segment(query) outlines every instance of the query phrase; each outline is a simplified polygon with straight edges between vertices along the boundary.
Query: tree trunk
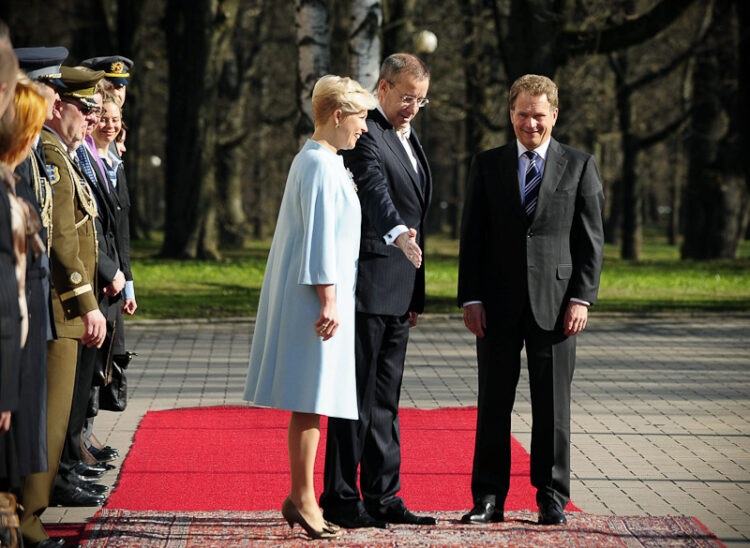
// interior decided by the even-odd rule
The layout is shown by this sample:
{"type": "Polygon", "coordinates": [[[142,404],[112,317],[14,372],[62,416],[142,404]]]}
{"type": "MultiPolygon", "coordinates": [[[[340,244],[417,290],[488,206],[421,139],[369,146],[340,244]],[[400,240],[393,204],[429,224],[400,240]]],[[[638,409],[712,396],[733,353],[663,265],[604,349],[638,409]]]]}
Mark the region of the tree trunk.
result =
{"type": "MultiPolygon", "coordinates": [[[[643,193],[641,181],[638,172],[638,148],[637,138],[633,133],[632,94],[634,90],[629,83],[629,54],[627,50],[610,55],[610,62],[615,74],[616,98],[621,146],[623,153],[621,180],[622,216],[621,251],[621,259],[639,261],[641,254],[641,240],[643,193]]],[[[625,9],[628,13],[632,13],[635,3],[631,0],[626,3],[625,9]]]]}
{"type": "Polygon", "coordinates": [[[484,71],[481,66],[484,62],[482,55],[482,47],[480,23],[482,14],[481,2],[477,0],[467,0],[461,4],[462,15],[465,37],[463,50],[465,91],[465,151],[467,174],[469,166],[474,155],[481,151],[485,130],[478,111],[485,103],[485,91],[486,83],[482,77],[484,71]]]}
{"type": "Polygon", "coordinates": [[[268,34],[265,23],[269,9],[268,0],[240,0],[240,12],[232,42],[232,49],[225,62],[221,82],[217,113],[221,114],[220,133],[216,154],[216,167],[220,204],[220,241],[223,246],[239,247],[243,245],[248,232],[247,219],[243,206],[244,200],[244,181],[252,182],[258,180],[249,176],[247,153],[244,148],[249,132],[248,126],[249,98],[260,99],[252,90],[252,85],[257,76],[257,56],[268,34]]]}
{"type": "Polygon", "coordinates": [[[508,35],[501,49],[503,56],[507,77],[510,82],[527,73],[544,75],[554,79],[557,70],[565,61],[568,52],[560,44],[561,33],[564,27],[558,7],[559,2],[555,0],[544,0],[533,2],[526,0],[511,0],[510,24],[508,28],[508,35]],[[513,44],[513,50],[508,49],[508,44],[513,44]],[[519,55],[518,50],[524,53],[519,55]]]}
{"type": "Polygon", "coordinates": [[[380,0],[354,0],[351,5],[349,45],[349,55],[350,75],[360,83],[366,90],[375,90],[379,74],[381,46],[380,31],[383,17],[380,0]]]}
{"type": "Polygon", "coordinates": [[[394,53],[403,52],[411,52],[414,48],[413,40],[415,35],[414,15],[416,6],[416,0],[383,0],[382,6],[384,23],[383,26],[383,56],[384,58],[394,53]]]}
{"type": "MultiPolygon", "coordinates": [[[[128,151],[127,158],[124,164],[131,203],[130,216],[130,230],[132,239],[149,239],[156,218],[148,213],[149,192],[153,187],[143,174],[143,167],[148,155],[142,143],[143,118],[146,113],[146,106],[142,100],[144,87],[143,77],[137,73],[145,74],[144,66],[146,57],[142,49],[144,28],[141,15],[146,4],[145,0],[119,0],[118,5],[117,30],[118,42],[116,51],[134,61],[133,74],[128,84],[127,107],[123,112],[128,125],[126,141],[128,151]]],[[[149,4],[153,7],[153,2],[149,4]]]]}
{"type": "Polygon", "coordinates": [[[331,62],[328,4],[327,0],[295,0],[295,24],[297,32],[298,66],[298,85],[297,83],[299,118],[296,129],[300,144],[314,131],[311,97],[314,86],[319,78],[329,73],[331,62]]]}
{"type": "Polygon", "coordinates": [[[707,39],[707,47],[697,55],[693,82],[694,98],[691,133],[688,147],[690,164],[685,198],[686,214],[685,240],[682,249],[683,258],[699,259],[732,258],[736,256],[739,240],[744,232],[748,194],[743,165],[745,152],[741,148],[741,136],[738,124],[747,123],[740,120],[737,90],[737,80],[739,32],[737,21],[737,4],[731,0],[716,1],[714,15],[707,39]]]}
{"type": "Polygon", "coordinates": [[[684,159],[684,161],[680,161],[674,166],[672,182],[670,190],[670,207],[669,220],[667,228],[667,240],[669,244],[673,246],[678,245],[679,237],[681,233],[681,221],[682,199],[684,184],[687,174],[686,164],[687,160],[682,142],[681,141],[673,145],[673,152],[669,155],[674,158],[684,159]]]}
{"type": "Polygon", "coordinates": [[[202,258],[219,259],[218,245],[216,185],[214,168],[217,139],[217,125],[215,109],[220,72],[229,44],[237,14],[237,0],[202,0],[198,2],[185,3],[179,0],[169,0],[167,7],[167,44],[169,56],[169,95],[166,186],[167,218],[162,254],[171,257],[202,258]]]}

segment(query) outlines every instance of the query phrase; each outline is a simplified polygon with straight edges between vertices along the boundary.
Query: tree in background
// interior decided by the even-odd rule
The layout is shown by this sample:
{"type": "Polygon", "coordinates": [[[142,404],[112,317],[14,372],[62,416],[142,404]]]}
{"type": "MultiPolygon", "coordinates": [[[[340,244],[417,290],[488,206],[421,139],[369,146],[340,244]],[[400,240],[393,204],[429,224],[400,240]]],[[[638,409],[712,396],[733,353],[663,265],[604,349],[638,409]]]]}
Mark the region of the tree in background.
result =
{"type": "Polygon", "coordinates": [[[244,188],[252,182],[246,159],[246,144],[250,135],[249,114],[253,103],[260,98],[259,69],[258,60],[262,45],[268,40],[268,21],[270,0],[240,0],[239,10],[230,47],[223,65],[216,105],[216,115],[219,121],[215,168],[219,203],[218,220],[220,244],[224,246],[242,247],[248,233],[244,188]]]}
{"type": "MultiPolygon", "coordinates": [[[[620,138],[620,148],[623,154],[619,189],[622,214],[622,231],[621,258],[628,260],[641,260],[641,239],[646,179],[639,171],[639,155],[653,145],[664,141],[678,133],[687,119],[687,111],[676,98],[668,112],[654,114],[658,122],[650,124],[650,132],[639,131],[640,124],[634,106],[643,103],[634,95],[654,90],[653,84],[669,76],[678,69],[684,66],[704,39],[711,19],[713,4],[710,0],[703,19],[695,18],[694,39],[690,42],[684,39],[677,45],[668,42],[668,49],[661,42],[657,46],[650,41],[650,49],[657,49],[656,59],[649,58],[648,52],[639,52],[634,56],[630,49],[625,49],[609,54],[609,61],[615,75],[616,97],[620,138]],[[636,57],[639,62],[632,66],[631,57],[636,57]]],[[[660,176],[652,185],[670,186],[674,183],[668,176],[670,170],[659,170],[660,176]]],[[[626,4],[626,13],[634,13],[635,1],[629,0],[626,4]]],[[[664,159],[676,169],[681,162],[675,162],[673,157],[664,159]]],[[[648,110],[642,108],[640,117],[650,117],[648,110]]],[[[688,70],[685,77],[690,78],[688,70]]]]}
{"type": "MultiPolygon", "coordinates": [[[[631,137],[637,144],[655,136],[674,120],[665,114],[682,115],[701,103],[691,90],[698,77],[690,77],[690,67],[700,65],[693,51],[668,75],[637,85],[687,50],[710,0],[636,0],[629,14],[626,0],[450,0],[441,1],[381,0],[382,22],[377,30],[376,2],[368,0],[235,0],[238,15],[222,36],[230,43],[223,48],[203,35],[217,30],[213,19],[187,33],[174,1],[162,0],[76,0],[55,4],[40,0],[6,0],[0,3],[0,16],[9,23],[15,46],[64,45],[72,51],[67,65],[95,55],[122,53],[136,61],[124,117],[130,126],[125,161],[133,206],[131,224],[140,238],[160,234],[195,241],[195,257],[217,257],[220,246],[239,245],[247,238],[263,238],[272,233],[290,161],[299,148],[298,136],[310,135],[309,117],[304,132],[298,105],[308,104],[311,85],[325,72],[356,76],[351,38],[363,39],[370,52],[378,51],[374,40],[381,40],[379,60],[396,51],[414,51],[414,36],[425,29],[434,32],[440,40],[437,53],[423,56],[431,70],[430,103],[414,122],[424,144],[428,145],[435,183],[434,203],[426,229],[450,235],[457,231],[468,159],[479,150],[503,144],[513,137],[508,127],[507,90],[513,78],[522,72],[546,72],[561,86],[561,114],[554,134],[562,140],[596,154],[605,184],[609,242],[626,241],[631,229],[623,226],[624,210],[617,198],[625,162],[617,81],[608,58],[627,60],[621,83],[629,93],[631,137]],[[329,59],[316,68],[313,54],[304,77],[294,68],[302,58],[294,22],[297,8],[326,13],[317,27],[307,15],[305,26],[318,29],[299,39],[302,50],[318,47],[329,59]],[[191,53],[193,47],[210,49],[212,67],[201,68],[202,57],[191,53]],[[204,129],[214,133],[211,153],[197,145],[204,129]],[[178,32],[191,44],[172,48],[178,32]],[[307,92],[298,92],[297,78],[309,85],[307,92]],[[182,80],[168,74],[182,71],[182,80]]],[[[720,192],[703,193],[679,202],[688,177],[688,146],[700,147],[680,128],[638,150],[635,177],[638,206],[627,209],[642,216],[644,226],[670,223],[676,243],[679,212],[693,202],[684,227],[704,215],[707,228],[733,217],[720,208],[711,214],[714,200],[735,201],[719,182],[720,192]]],[[[735,33],[735,95],[743,98],[748,91],[747,62],[747,2],[723,1],[724,18],[740,18],[735,33]]],[[[702,65],[718,54],[718,31],[702,51],[702,65]]],[[[737,122],[748,117],[737,115],[726,142],[742,134],[747,149],[747,127],[737,122]]],[[[740,153],[736,180],[745,179],[750,155],[740,153]]],[[[190,246],[169,246],[169,254],[191,257],[190,246]]],[[[196,16],[208,8],[201,2],[187,3],[196,16]]],[[[714,231],[708,228],[689,237],[699,238],[714,231]]],[[[736,230],[748,224],[740,215],[736,230]]]]}
{"type": "Polygon", "coordinates": [[[349,75],[360,83],[365,89],[374,90],[378,79],[381,60],[381,27],[383,19],[380,0],[352,0],[351,5],[349,45],[349,75]]]}
{"type": "Polygon", "coordinates": [[[732,258],[736,256],[739,241],[744,235],[747,227],[750,202],[745,165],[747,152],[742,145],[742,134],[748,122],[740,117],[740,97],[738,91],[738,82],[742,32],[747,42],[747,27],[741,27],[737,2],[732,0],[716,0],[705,47],[697,54],[693,82],[693,101],[689,142],[689,169],[685,199],[685,239],[682,248],[682,257],[695,259],[732,258]]]}
{"type": "Polygon", "coordinates": [[[180,0],[168,0],[166,16],[169,21],[166,31],[169,66],[169,99],[166,154],[167,160],[166,182],[167,206],[163,255],[170,257],[216,259],[220,257],[218,246],[216,183],[214,167],[218,140],[218,120],[214,106],[218,99],[219,78],[223,64],[231,43],[238,7],[238,0],[205,0],[187,3],[180,0]]]}
{"type": "Polygon", "coordinates": [[[329,24],[329,8],[327,0],[295,0],[295,24],[297,36],[297,73],[298,77],[297,90],[297,103],[299,111],[299,116],[296,131],[300,141],[304,141],[314,130],[311,99],[313,88],[318,79],[331,72],[331,54],[329,24]]]}

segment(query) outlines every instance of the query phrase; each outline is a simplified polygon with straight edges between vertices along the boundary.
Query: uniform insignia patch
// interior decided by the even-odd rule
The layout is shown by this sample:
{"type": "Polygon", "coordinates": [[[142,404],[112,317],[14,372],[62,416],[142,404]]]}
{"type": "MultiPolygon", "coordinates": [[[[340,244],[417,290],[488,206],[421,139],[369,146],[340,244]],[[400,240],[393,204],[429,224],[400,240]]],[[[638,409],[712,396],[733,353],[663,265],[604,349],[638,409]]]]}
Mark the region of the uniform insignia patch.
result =
{"type": "Polygon", "coordinates": [[[83,279],[81,274],[77,272],[73,272],[70,276],[70,281],[75,284],[76,284],[80,283],[83,279]]]}
{"type": "Polygon", "coordinates": [[[47,176],[47,178],[52,185],[58,182],[60,178],[59,171],[58,167],[54,165],[45,165],[45,169],[47,176]]]}
{"type": "Polygon", "coordinates": [[[111,72],[116,73],[122,73],[124,70],[124,64],[121,62],[116,62],[111,64],[111,72]]]}

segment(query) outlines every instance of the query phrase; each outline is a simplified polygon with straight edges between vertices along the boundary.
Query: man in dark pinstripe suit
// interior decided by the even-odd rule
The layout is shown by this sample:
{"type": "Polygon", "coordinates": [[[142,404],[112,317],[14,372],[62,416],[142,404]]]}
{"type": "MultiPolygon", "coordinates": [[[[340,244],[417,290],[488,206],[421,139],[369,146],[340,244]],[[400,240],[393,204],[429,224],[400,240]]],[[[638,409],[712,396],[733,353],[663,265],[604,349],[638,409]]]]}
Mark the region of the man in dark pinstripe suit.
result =
{"type": "Polygon", "coordinates": [[[379,106],[368,113],[368,132],[362,135],[355,149],[344,153],[344,160],[356,183],[362,208],[362,226],[356,298],[356,367],[359,421],[329,418],[325,468],[324,491],[320,500],[326,519],[347,528],[366,527],[387,527],[388,522],[428,525],[437,523],[433,517],[413,515],[397,495],[400,488],[400,442],[398,407],[409,329],[415,325],[424,305],[423,226],[431,195],[431,177],[429,165],[410,122],[427,100],[429,73],[422,61],[409,54],[394,54],[383,61],[377,91],[379,106]],[[359,490],[357,484],[357,467],[361,467],[359,490]]]}

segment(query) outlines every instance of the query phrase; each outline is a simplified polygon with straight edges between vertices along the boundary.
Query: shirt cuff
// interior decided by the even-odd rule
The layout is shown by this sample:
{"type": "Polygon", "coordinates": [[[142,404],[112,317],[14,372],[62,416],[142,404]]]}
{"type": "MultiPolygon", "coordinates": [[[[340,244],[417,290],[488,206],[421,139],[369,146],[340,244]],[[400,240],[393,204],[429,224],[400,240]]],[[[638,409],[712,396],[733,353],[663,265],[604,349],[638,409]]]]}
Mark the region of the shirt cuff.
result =
{"type": "Polygon", "coordinates": [[[482,301],[476,300],[472,301],[468,301],[463,303],[462,307],[464,307],[464,308],[469,305],[476,304],[482,304],[482,301]]]}
{"type": "Polygon", "coordinates": [[[570,301],[586,305],[586,306],[590,306],[591,303],[587,301],[581,299],[575,298],[570,298],[570,301]]]}
{"type": "Polygon", "coordinates": [[[128,281],[127,280],[123,291],[124,297],[126,299],[135,299],[134,284],[135,283],[131,280],[128,281]]]}
{"type": "Polygon", "coordinates": [[[401,234],[410,230],[404,225],[398,225],[393,228],[386,234],[383,237],[386,244],[391,245],[396,245],[394,242],[401,234]]]}

